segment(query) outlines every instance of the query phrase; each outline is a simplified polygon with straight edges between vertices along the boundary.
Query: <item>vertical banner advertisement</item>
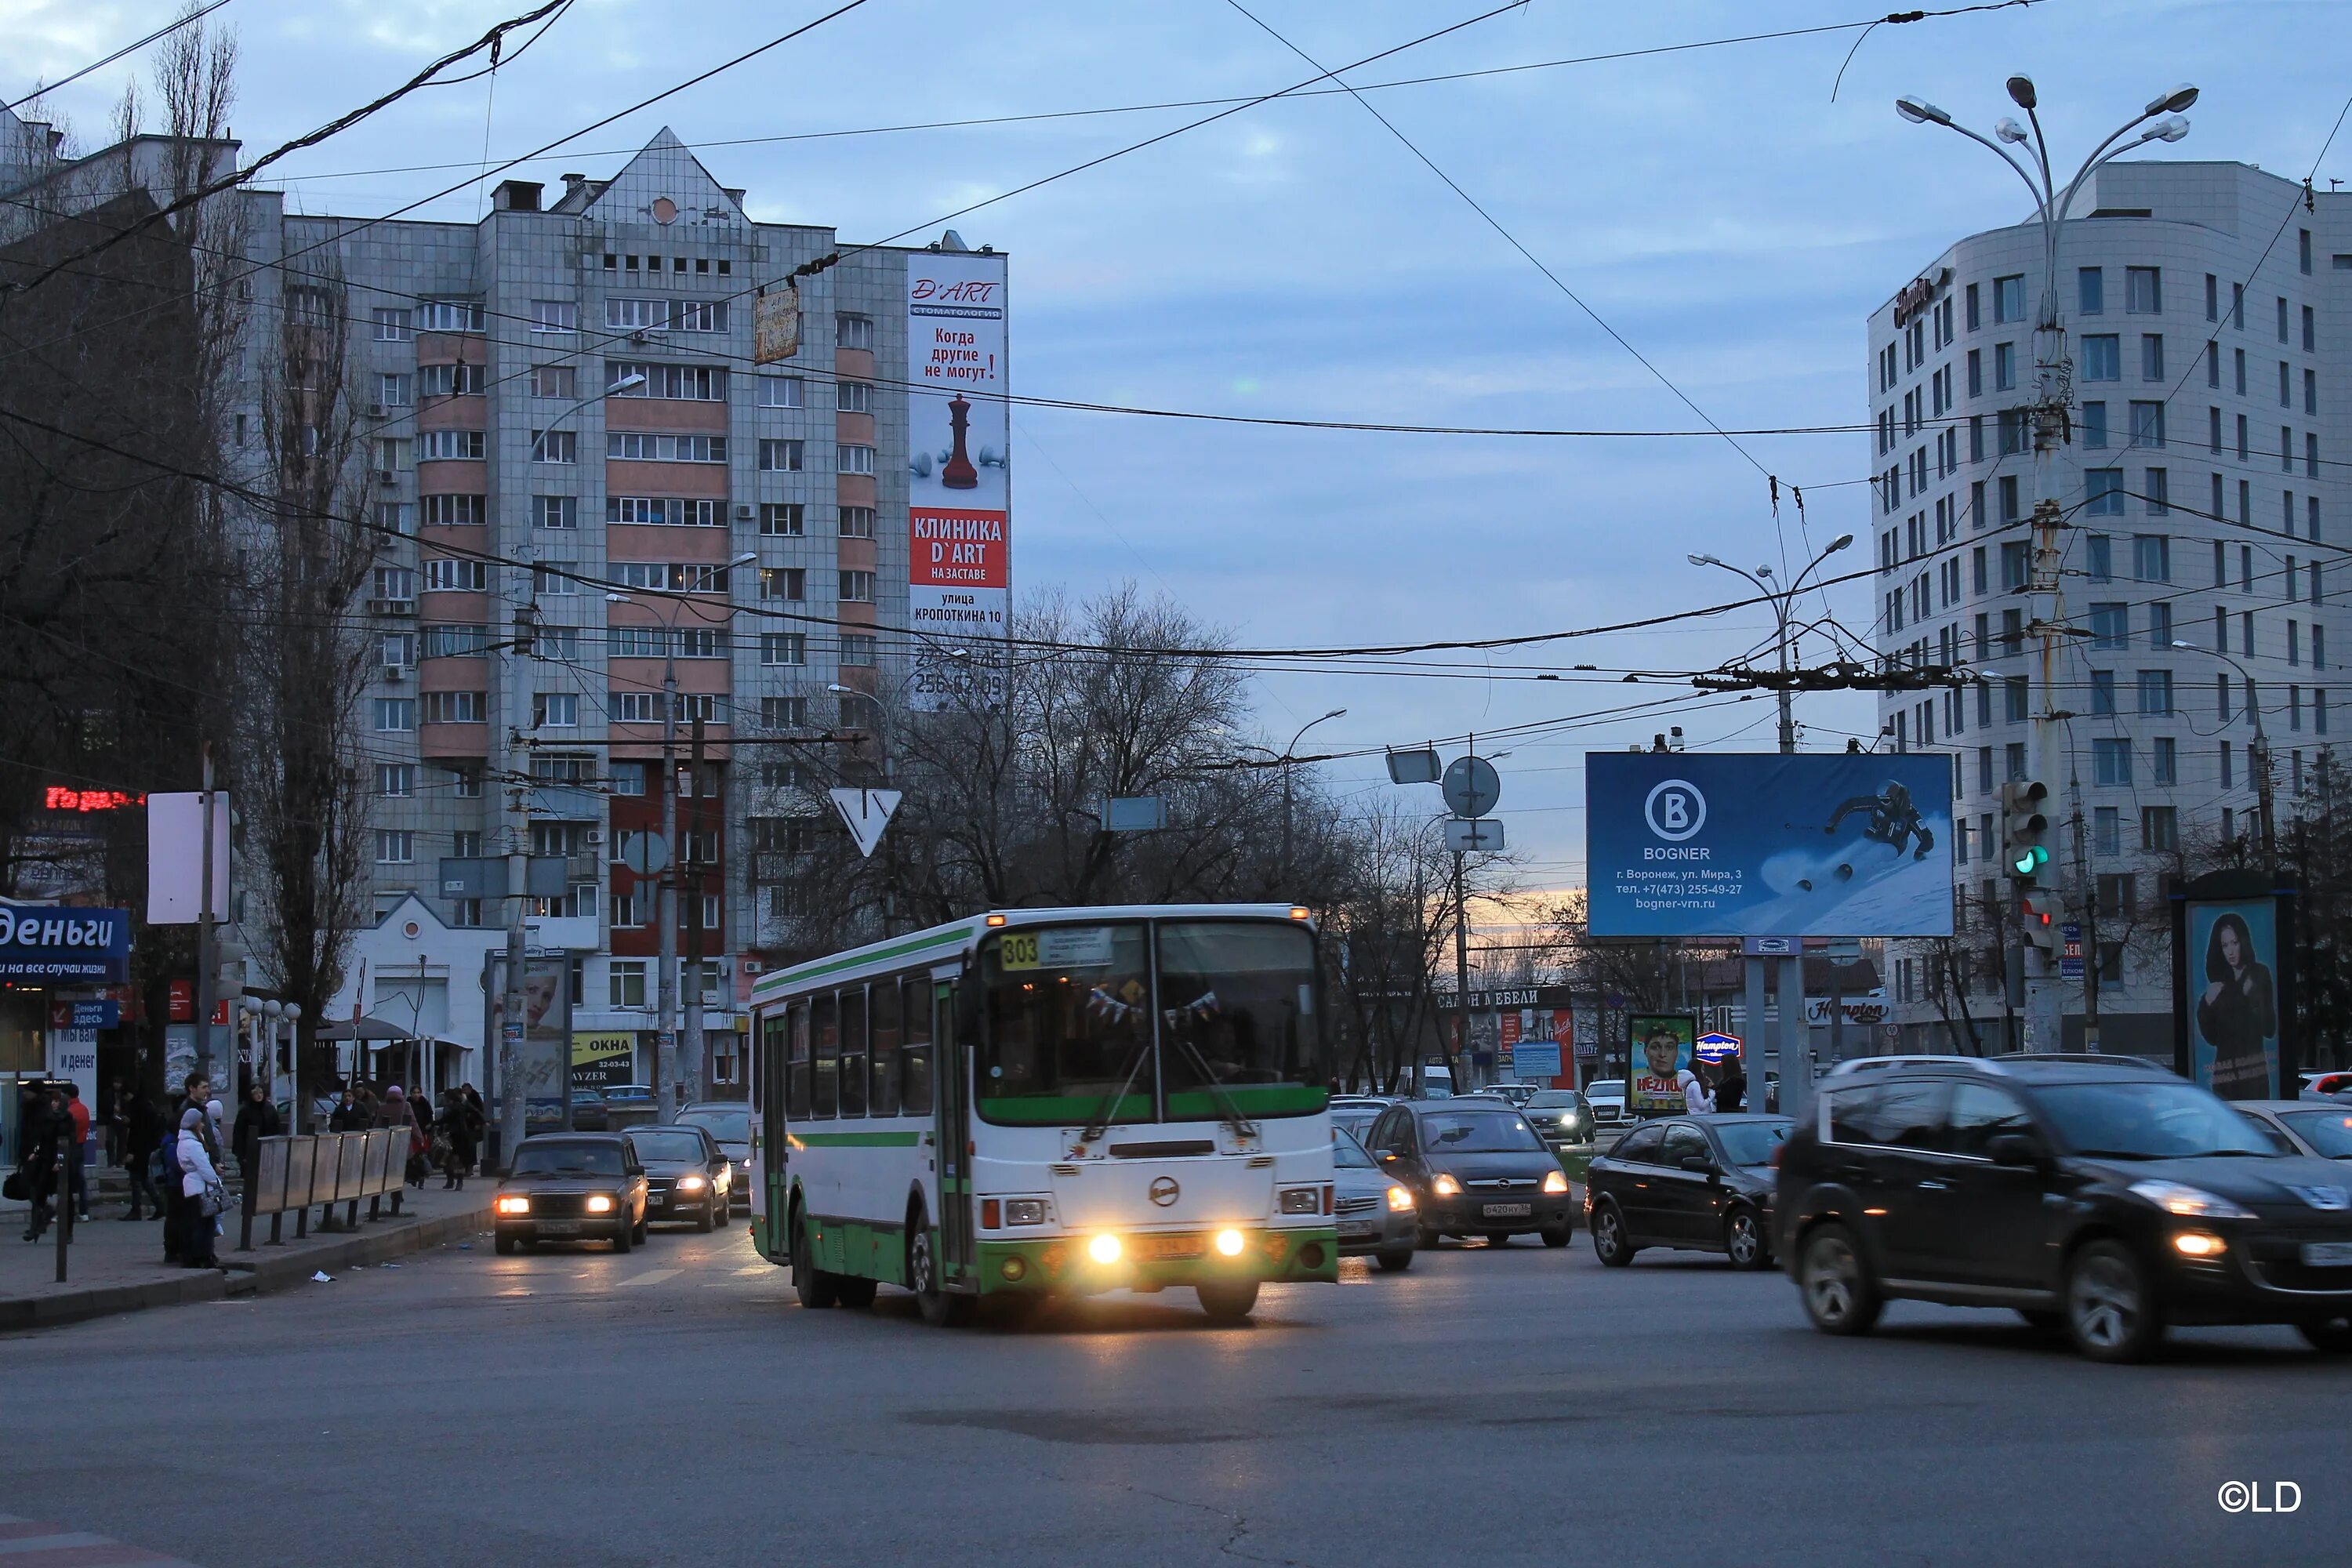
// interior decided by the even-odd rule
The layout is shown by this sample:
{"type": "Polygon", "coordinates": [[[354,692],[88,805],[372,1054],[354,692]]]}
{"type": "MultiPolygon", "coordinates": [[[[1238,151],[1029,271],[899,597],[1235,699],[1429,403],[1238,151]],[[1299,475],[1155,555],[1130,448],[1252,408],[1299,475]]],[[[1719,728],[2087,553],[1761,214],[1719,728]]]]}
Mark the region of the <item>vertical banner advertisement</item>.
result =
{"type": "Polygon", "coordinates": [[[2294,900],[2273,890],[2266,876],[2222,871],[2184,885],[2174,898],[2176,1069],[2225,1099],[2266,1100],[2291,1093],[2300,1064],[2291,1045],[2294,1011],[2294,900]]]}
{"type": "Polygon", "coordinates": [[[1633,1066],[1627,1103],[1629,1111],[1637,1117],[1678,1114],[1688,1110],[1685,1086],[1692,1079],[1697,1023],[1693,1016],[1631,1014],[1628,1018],[1630,1054],[1633,1066]]]}
{"type": "Polygon", "coordinates": [[[982,658],[982,640],[1006,637],[1010,606],[1009,512],[1009,415],[1006,365],[1006,258],[956,252],[914,252],[908,257],[907,324],[909,477],[909,629],[914,633],[915,697],[937,706],[961,677],[951,666],[982,658]],[[955,658],[957,641],[963,642],[964,661],[955,658]]]}
{"type": "MultiPolygon", "coordinates": [[[[517,1067],[524,1089],[526,1131],[561,1126],[572,1050],[567,959],[558,955],[529,956],[524,961],[522,987],[525,1028],[517,1067]]],[[[489,998],[486,1050],[496,1053],[504,1022],[505,957],[501,952],[489,955],[489,998]]]]}

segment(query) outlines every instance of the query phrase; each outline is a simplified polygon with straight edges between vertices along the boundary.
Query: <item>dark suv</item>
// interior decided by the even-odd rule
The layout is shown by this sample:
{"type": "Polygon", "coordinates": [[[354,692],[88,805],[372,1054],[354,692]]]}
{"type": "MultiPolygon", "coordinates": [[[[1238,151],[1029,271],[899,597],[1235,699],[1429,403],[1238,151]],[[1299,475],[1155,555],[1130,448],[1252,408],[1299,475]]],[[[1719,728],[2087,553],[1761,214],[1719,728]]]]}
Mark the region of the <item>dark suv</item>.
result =
{"type": "Polygon", "coordinates": [[[1999,1058],[1893,1058],[1845,1064],[1828,1077],[1781,1151],[1776,1213],[1777,1247],[1817,1329],[1840,1335],[1866,1331],[1890,1298],[2012,1309],[2036,1326],[2064,1330],[2083,1354],[2105,1361],[2136,1360],[2155,1347],[2168,1324],[2292,1323],[2320,1351],[2352,1351],[2352,1197],[2340,1167],[2326,1160],[2279,1155],[2250,1121],[2208,1091],[2137,1059],[2020,1056],[1999,1058]]]}

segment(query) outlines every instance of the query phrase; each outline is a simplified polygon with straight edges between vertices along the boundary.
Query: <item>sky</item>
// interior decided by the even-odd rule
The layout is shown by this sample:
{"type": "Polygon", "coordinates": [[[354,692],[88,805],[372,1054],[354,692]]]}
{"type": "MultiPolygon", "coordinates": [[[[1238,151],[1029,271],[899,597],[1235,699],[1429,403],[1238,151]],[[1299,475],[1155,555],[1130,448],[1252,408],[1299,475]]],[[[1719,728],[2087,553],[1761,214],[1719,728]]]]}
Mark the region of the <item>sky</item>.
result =
{"type": "MultiPolygon", "coordinates": [[[[1866,318],[1956,237],[2026,216],[2015,177],[1954,135],[1897,120],[1891,99],[1913,91],[1983,127],[2008,111],[2003,78],[2032,72],[2054,149],[2076,156],[2179,80],[2200,86],[2190,137],[2163,156],[2244,161],[2302,178],[2343,107],[2352,8],[2336,0],[2051,0],[1869,30],[1865,0],[1624,5],[1537,0],[1347,75],[1355,85],[1640,50],[1672,52],[1264,103],[953,221],[965,240],[1011,253],[1013,391],[1022,395],[1259,416],[1395,424],[1651,431],[1868,425],[1866,318]],[[1370,103],[1468,195],[1455,192],[1365,107],[1370,103]],[[1810,36],[1676,47],[1805,27],[1810,36]]],[[[1873,615],[1868,432],[1584,439],[1307,431],[1016,408],[1015,588],[1166,593],[1244,647],[1328,647],[1549,634],[1728,603],[1751,591],[1691,552],[1788,574],[1847,531],[1858,537],[1822,574],[1853,575],[1801,610],[1866,635],[1873,615]]],[[[1229,0],[1106,5],[1096,0],[875,0],[514,174],[606,175],[666,123],[763,220],[833,225],[847,241],[936,231],[940,215],[1202,118],[1210,106],[849,136],[881,126],[1265,95],[1482,13],[1481,1],[1243,0],[1311,67],[1229,0]]],[[[1757,605],[1660,627],[1497,651],[1431,654],[1417,674],[1314,666],[1262,672],[1255,693],[1267,744],[1335,707],[1298,755],[1415,745],[1550,721],[1581,723],[1499,742],[1503,818],[1528,882],[1572,886],[1582,870],[1582,757],[1682,724],[1691,747],[1769,750],[1773,703],[1695,695],[1686,679],[1622,683],[1622,671],[1688,672],[1770,647],[1772,615],[1757,605]]],[[[373,216],[434,193],[690,77],[839,4],[582,0],[495,77],[421,94],[277,168],[291,210],[373,216]]],[[[250,156],[334,117],[525,5],[520,0],[232,0],[213,20],[236,30],[245,62],[235,128],[250,156]]],[[[163,0],[0,0],[0,100],[66,74],[170,19],[163,0]]],[[[1805,748],[1832,751],[1877,727],[1870,696],[1800,698],[1805,748]]],[[[93,144],[142,56],[63,88],[49,100],[93,144]]],[[[1333,793],[1440,809],[1434,790],[1391,785],[1377,751],[1316,764],[1333,793]]],[[[470,220],[488,196],[471,184],[418,215],[470,220]]],[[[2352,136],[2317,171],[2352,176],[2352,136]]],[[[1799,645],[1809,663],[1835,656],[1818,636],[1799,645]]]]}

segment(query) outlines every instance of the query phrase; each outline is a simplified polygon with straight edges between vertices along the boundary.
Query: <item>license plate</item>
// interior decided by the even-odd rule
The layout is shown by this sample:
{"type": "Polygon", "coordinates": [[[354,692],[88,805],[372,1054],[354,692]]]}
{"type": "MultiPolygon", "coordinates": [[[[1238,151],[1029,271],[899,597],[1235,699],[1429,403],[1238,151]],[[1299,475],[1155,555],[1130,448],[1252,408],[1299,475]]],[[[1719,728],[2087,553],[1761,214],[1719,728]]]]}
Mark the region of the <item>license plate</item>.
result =
{"type": "Polygon", "coordinates": [[[1148,1237],[1141,1238],[1139,1249],[1141,1256],[1149,1259],[1168,1260],[1194,1258],[1202,1256],[1202,1249],[1199,1238],[1191,1237],[1175,1236],[1171,1237],[1148,1237]]]}
{"type": "Polygon", "coordinates": [[[1338,1234],[1344,1238],[1368,1237],[1378,1234],[1378,1223],[1374,1221],[1349,1221],[1339,1224],[1338,1234]]]}
{"type": "Polygon", "coordinates": [[[540,1220],[534,1227],[539,1234],[556,1236],[579,1234],[583,1227],[583,1222],[576,1220],[540,1220]]]}
{"type": "Polygon", "coordinates": [[[2352,1242],[2304,1243],[2301,1248],[2302,1262],[2308,1267],[2329,1268],[2352,1267],[2352,1242]]]}
{"type": "Polygon", "coordinates": [[[1530,1217],[1532,1214],[1532,1205],[1526,1203],[1490,1203],[1483,1205],[1483,1216],[1491,1219],[1530,1217]]]}

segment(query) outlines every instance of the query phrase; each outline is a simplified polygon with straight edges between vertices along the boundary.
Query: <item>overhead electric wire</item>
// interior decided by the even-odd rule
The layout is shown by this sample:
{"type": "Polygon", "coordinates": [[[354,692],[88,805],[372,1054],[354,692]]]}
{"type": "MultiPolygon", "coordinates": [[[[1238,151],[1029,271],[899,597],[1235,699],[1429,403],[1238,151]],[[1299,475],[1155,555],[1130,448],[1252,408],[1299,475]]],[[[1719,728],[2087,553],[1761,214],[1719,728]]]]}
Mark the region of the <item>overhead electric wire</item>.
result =
{"type": "Polygon", "coordinates": [[[172,22],[128,44],[124,45],[54,82],[45,82],[30,93],[12,102],[0,105],[0,111],[11,112],[96,71],[202,19],[228,4],[230,0],[211,0],[206,4],[181,16],[172,22]]]}

